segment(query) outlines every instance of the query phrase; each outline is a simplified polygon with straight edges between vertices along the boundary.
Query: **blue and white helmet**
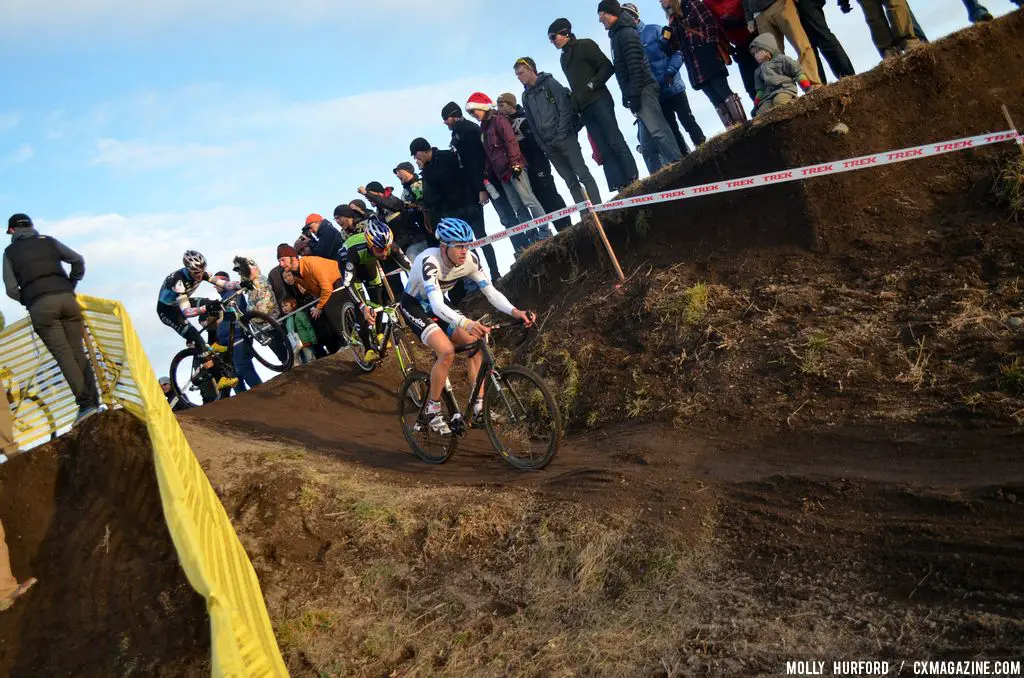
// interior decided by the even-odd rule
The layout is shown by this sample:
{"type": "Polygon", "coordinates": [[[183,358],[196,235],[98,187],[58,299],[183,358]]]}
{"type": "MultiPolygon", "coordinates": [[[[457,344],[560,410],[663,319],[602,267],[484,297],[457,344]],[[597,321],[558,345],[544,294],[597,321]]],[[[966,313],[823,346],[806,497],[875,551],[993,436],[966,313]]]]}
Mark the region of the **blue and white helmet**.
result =
{"type": "Polygon", "coordinates": [[[368,219],[365,231],[365,235],[368,242],[372,247],[380,251],[386,250],[393,242],[393,233],[390,227],[382,220],[375,216],[368,219]]]}
{"type": "Polygon", "coordinates": [[[443,218],[438,224],[436,229],[435,236],[437,240],[444,244],[466,244],[471,243],[475,240],[475,236],[470,226],[466,221],[455,218],[443,218]]]}

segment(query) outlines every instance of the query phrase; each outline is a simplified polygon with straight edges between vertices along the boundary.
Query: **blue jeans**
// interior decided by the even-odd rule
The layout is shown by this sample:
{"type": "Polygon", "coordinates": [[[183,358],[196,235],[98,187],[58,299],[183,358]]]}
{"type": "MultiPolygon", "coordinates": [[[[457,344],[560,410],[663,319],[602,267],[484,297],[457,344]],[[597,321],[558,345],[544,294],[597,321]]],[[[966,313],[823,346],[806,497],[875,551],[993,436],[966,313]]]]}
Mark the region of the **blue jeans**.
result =
{"type": "Polygon", "coordinates": [[[641,109],[637,116],[643,123],[653,142],[657,147],[659,153],[666,163],[673,163],[681,160],[681,151],[661,109],[659,87],[655,84],[650,84],[641,91],[641,109]]]}
{"type": "Polygon", "coordinates": [[[601,153],[605,175],[610,188],[614,189],[626,187],[640,176],[635,160],[618,126],[611,95],[607,94],[586,107],[581,113],[585,126],[601,153]]]}
{"type": "MultiPolygon", "coordinates": [[[[520,223],[518,216],[509,199],[501,183],[491,184],[498,188],[501,194],[498,198],[491,200],[491,203],[498,215],[502,226],[507,229],[515,226],[520,223]]],[[[521,233],[511,235],[510,240],[516,256],[528,247],[532,243],[527,234],[521,233]]]]}
{"type": "Polygon", "coordinates": [[[257,385],[262,384],[262,380],[256,371],[254,366],[252,353],[248,345],[244,342],[240,342],[234,346],[232,355],[235,374],[239,379],[239,383],[235,388],[236,393],[242,392],[257,385]]]}

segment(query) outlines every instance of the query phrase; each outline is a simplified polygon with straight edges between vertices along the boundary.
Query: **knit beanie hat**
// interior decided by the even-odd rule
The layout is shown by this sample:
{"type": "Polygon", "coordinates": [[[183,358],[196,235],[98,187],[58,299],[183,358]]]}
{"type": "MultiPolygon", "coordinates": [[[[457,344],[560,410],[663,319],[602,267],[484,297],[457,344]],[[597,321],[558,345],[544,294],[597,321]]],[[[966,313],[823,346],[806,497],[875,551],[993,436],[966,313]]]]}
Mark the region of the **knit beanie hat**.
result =
{"type": "Polygon", "coordinates": [[[292,246],[285,243],[278,244],[277,253],[277,258],[280,259],[284,257],[297,257],[298,253],[296,249],[292,246]]]}
{"type": "Polygon", "coordinates": [[[348,203],[349,207],[355,210],[360,217],[365,216],[367,212],[367,205],[363,200],[359,199],[354,199],[348,203]]]}
{"type": "Polygon", "coordinates": [[[365,189],[369,192],[384,194],[385,188],[380,182],[374,181],[366,184],[365,189]]]}
{"type": "Polygon", "coordinates": [[[461,110],[457,103],[453,101],[450,101],[442,108],[441,113],[442,120],[445,120],[450,117],[462,117],[461,110]]]}
{"type": "Polygon", "coordinates": [[[307,216],[305,221],[305,225],[308,226],[315,223],[317,224],[323,221],[323,217],[316,213],[312,213],[307,216]]]}
{"type": "Polygon", "coordinates": [[[334,218],[336,219],[345,217],[358,218],[360,215],[354,210],[346,204],[342,204],[337,206],[334,211],[334,218]]]}
{"type": "Polygon", "coordinates": [[[9,218],[8,227],[9,229],[24,228],[29,228],[33,227],[33,223],[30,217],[23,213],[16,213],[9,218]]]}
{"type": "Polygon", "coordinates": [[[631,3],[622,3],[622,9],[632,15],[634,19],[639,19],[640,15],[639,10],[635,4],[631,3]]]}
{"type": "Polygon", "coordinates": [[[393,173],[397,174],[398,170],[405,170],[411,174],[415,174],[416,170],[412,163],[406,162],[399,163],[394,169],[393,173]]]}
{"type": "Polygon", "coordinates": [[[572,26],[569,20],[565,18],[557,18],[549,27],[548,34],[571,33],[572,29],[572,26]]]}
{"type": "Polygon", "coordinates": [[[413,140],[410,144],[410,155],[414,156],[419,152],[426,152],[430,151],[432,147],[428,141],[421,137],[413,140]]]}
{"type": "Polygon", "coordinates": [[[469,98],[466,105],[466,109],[469,111],[478,110],[484,111],[491,110],[494,106],[494,102],[486,94],[479,92],[474,92],[469,98]]]}
{"type": "Polygon", "coordinates": [[[598,12],[602,12],[617,17],[621,16],[622,8],[618,0],[601,0],[598,5],[598,12]]]}
{"type": "Polygon", "coordinates": [[[506,103],[514,107],[517,105],[517,100],[514,94],[510,93],[504,93],[499,96],[497,100],[497,104],[500,105],[506,103]]]}

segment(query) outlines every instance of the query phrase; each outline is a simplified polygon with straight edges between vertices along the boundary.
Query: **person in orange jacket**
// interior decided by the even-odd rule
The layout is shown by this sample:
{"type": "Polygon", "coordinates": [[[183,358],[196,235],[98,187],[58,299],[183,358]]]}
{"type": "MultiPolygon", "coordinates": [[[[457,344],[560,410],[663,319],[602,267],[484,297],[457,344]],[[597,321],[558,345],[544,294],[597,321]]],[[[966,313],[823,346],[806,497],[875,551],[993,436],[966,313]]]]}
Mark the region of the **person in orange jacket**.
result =
{"type": "Polygon", "coordinates": [[[337,260],[315,256],[300,256],[295,248],[286,244],[280,244],[277,249],[278,262],[282,269],[295,275],[297,283],[311,295],[318,298],[317,304],[310,309],[310,315],[314,320],[325,316],[335,333],[344,341],[344,334],[342,322],[342,307],[347,296],[342,293],[342,275],[337,260]]]}

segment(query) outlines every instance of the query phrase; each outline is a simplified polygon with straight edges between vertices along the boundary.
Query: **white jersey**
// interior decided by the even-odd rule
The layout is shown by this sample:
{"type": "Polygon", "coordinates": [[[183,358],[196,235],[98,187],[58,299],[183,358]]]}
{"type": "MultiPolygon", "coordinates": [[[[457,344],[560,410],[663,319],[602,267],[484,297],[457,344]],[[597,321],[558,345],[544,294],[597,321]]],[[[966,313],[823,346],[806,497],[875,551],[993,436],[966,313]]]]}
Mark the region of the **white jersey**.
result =
{"type": "Polygon", "coordinates": [[[470,251],[462,265],[454,266],[445,261],[439,248],[428,248],[418,255],[410,270],[405,292],[418,300],[425,310],[429,310],[439,318],[454,326],[461,327],[467,322],[463,315],[445,303],[444,293],[448,291],[462,278],[468,278],[477,284],[483,294],[496,309],[510,315],[515,308],[500,291],[494,288],[481,266],[478,256],[475,251],[470,251]]]}

